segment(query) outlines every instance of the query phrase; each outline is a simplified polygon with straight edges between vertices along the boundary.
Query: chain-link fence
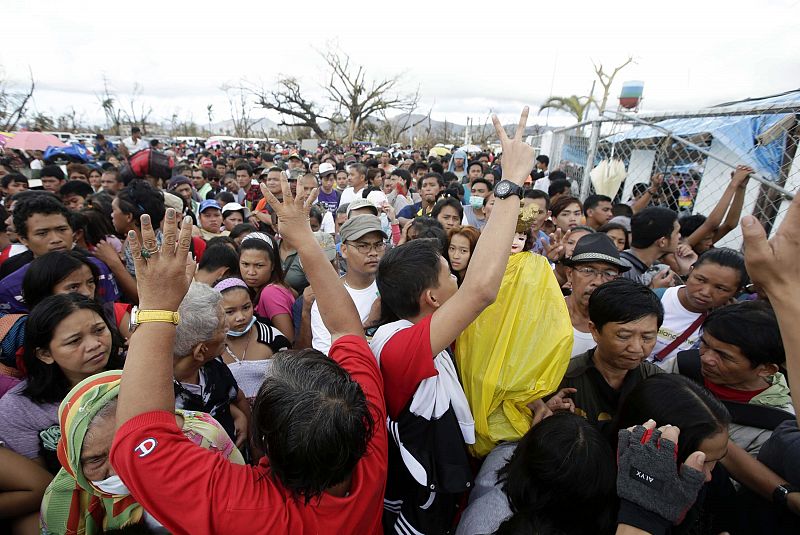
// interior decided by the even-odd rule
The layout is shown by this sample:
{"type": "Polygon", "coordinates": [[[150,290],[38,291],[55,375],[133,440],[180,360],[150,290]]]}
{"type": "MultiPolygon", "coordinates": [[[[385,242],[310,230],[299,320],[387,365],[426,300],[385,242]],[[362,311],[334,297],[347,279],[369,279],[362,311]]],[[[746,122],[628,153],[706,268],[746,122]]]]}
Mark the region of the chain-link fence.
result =
{"type": "MultiPolygon", "coordinates": [[[[777,228],[788,206],[790,197],[800,184],[800,156],[797,151],[800,129],[800,90],[777,96],[727,104],[690,112],[637,116],[622,112],[607,112],[603,118],[554,131],[537,140],[542,153],[550,156],[550,170],[563,170],[573,183],[574,192],[584,199],[591,193],[603,193],[622,203],[631,200],[654,175],[664,174],[664,182],[654,203],[674,209],[682,215],[695,214],[708,215],[718,203],[730,182],[731,173],[737,165],[747,165],[755,170],[744,189],[742,215],[754,214],[771,230],[777,228]]],[[[738,226],[719,243],[736,249],[741,246],[741,233],[738,226]]]]}

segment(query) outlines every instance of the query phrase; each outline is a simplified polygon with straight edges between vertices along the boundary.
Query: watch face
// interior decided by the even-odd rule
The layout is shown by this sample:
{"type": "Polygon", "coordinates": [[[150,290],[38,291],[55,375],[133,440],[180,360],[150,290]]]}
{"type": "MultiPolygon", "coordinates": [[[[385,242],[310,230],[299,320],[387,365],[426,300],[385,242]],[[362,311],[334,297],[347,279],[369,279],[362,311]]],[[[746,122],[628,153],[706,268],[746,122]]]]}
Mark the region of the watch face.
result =
{"type": "Polygon", "coordinates": [[[496,189],[496,194],[501,195],[501,196],[506,194],[509,192],[510,188],[509,184],[506,182],[502,182],[500,183],[499,183],[496,189]]]}

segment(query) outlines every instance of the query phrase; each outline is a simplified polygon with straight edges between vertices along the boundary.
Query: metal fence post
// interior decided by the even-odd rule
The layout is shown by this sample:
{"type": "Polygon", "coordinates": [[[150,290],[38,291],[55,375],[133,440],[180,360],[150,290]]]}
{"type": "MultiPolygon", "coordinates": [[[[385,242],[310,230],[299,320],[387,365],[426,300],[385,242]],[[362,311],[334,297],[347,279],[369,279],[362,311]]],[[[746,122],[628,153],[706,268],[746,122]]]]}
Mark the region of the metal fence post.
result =
{"type": "Polygon", "coordinates": [[[599,137],[601,125],[601,121],[592,121],[591,125],[592,129],[589,143],[587,159],[582,178],[580,193],[580,199],[582,203],[589,195],[591,176],[590,178],[590,173],[594,166],[594,161],[596,156],[599,137]]]}

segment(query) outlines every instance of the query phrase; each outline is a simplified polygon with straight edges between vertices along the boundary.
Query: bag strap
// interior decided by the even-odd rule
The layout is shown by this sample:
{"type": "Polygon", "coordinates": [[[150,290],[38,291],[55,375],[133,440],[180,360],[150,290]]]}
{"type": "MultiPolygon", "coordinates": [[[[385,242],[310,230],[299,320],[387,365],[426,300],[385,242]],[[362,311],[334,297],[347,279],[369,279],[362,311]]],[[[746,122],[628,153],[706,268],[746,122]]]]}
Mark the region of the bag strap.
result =
{"type": "Polygon", "coordinates": [[[685,341],[693,333],[700,327],[705,320],[708,314],[704,312],[680,335],[658,353],[654,357],[656,361],[660,362],[685,341]]]}
{"type": "Polygon", "coordinates": [[[731,421],[736,424],[760,429],[773,430],[784,421],[795,418],[795,415],[787,411],[773,407],[737,402],[720,400],[725,406],[731,414],[731,421]]]}

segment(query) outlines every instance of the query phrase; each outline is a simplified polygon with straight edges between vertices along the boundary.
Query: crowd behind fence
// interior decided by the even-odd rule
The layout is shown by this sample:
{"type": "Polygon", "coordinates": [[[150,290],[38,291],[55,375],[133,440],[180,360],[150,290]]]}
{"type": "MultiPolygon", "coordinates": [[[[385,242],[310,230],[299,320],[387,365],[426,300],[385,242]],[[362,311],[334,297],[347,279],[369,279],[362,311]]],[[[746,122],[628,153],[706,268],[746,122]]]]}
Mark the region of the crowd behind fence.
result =
{"type": "MultiPolygon", "coordinates": [[[[595,192],[607,194],[617,202],[629,201],[636,183],[649,183],[652,176],[663,173],[664,181],[658,203],[676,210],[681,214],[708,214],[717,203],[728,184],[733,170],[739,164],[751,166],[755,170],[747,185],[742,215],[754,214],[771,230],[778,227],[788,207],[791,195],[800,185],[800,156],[796,153],[800,132],[800,90],[770,98],[731,104],[692,112],[639,116],[618,112],[607,112],[602,118],[546,133],[533,141],[550,159],[550,170],[563,170],[573,183],[573,192],[583,198],[595,192]]],[[[718,245],[740,248],[743,241],[738,228],[723,239],[718,245]]]]}

